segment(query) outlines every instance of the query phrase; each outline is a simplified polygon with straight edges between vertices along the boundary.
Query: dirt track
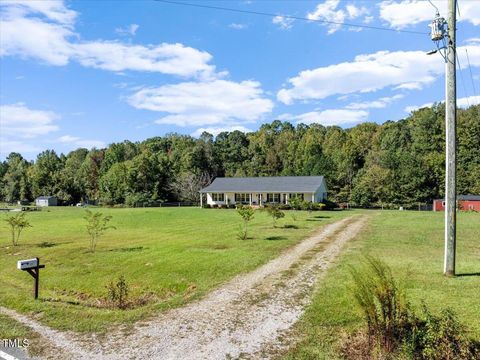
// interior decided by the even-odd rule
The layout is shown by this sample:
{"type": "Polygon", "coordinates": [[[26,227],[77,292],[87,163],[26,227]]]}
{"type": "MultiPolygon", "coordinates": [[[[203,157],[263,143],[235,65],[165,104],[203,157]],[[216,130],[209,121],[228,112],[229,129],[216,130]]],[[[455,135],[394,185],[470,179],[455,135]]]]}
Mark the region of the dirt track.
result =
{"type": "MultiPolygon", "coordinates": [[[[119,329],[107,338],[100,340],[93,336],[86,337],[68,333],[62,333],[48,328],[24,316],[0,307],[0,312],[5,313],[27,325],[47,339],[57,348],[68,353],[67,359],[218,359],[247,358],[268,358],[268,354],[285,346],[281,339],[282,334],[298,320],[309,302],[314,284],[325,271],[339,253],[346,242],[357,235],[365,223],[364,216],[355,216],[327,225],[314,235],[304,240],[272,261],[249,273],[236,277],[201,300],[180,308],[171,310],[148,321],[139,323],[127,335],[119,329]]],[[[58,359],[58,352],[51,357],[58,359]]]]}

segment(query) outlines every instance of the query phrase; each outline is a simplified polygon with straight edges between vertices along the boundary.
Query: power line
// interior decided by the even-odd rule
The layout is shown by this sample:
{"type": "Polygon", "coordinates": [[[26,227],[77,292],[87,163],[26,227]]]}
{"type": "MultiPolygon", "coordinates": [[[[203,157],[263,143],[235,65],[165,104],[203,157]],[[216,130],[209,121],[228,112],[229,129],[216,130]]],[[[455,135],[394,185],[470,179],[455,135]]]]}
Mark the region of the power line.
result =
{"type": "Polygon", "coordinates": [[[473,92],[476,97],[476,92],[475,83],[474,83],[472,71],[469,58],[468,51],[466,47],[465,50],[466,54],[469,70],[469,71],[471,79],[473,91],[473,92]]]}
{"type": "Polygon", "coordinates": [[[458,55],[458,53],[456,54],[457,60],[458,68],[460,75],[461,80],[463,89],[464,91],[465,97],[467,104],[468,107],[470,107],[470,104],[468,94],[466,88],[462,69],[458,55]]]}
{"type": "Polygon", "coordinates": [[[430,0],[428,0],[429,2],[432,6],[432,8],[433,6],[438,14],[439,12],[439,10],[435,4],[434,6],[434,3],[430,0]]]}
{"type": "Polygon", "coordinates": [[[416,31],[408,30],[400,30],[382,27],[349,23],[332,21],[317,19],[308,19],[308,18],[290,15],[286,15],[263,12],[246,10],[231,8],[209,5],[193,3],[189,3],[166,0],[154,0],[162,3],[185,6],[208,9],[218,10],[249,14],[272,17],[281,17],[287,19],[299,20],[304,21],[315,22],[334,25],[347,26],[359,28],[364,28],[368,29],[385,31],[406,33],[420,35],[428,35],[428,33],[416,31]]]}

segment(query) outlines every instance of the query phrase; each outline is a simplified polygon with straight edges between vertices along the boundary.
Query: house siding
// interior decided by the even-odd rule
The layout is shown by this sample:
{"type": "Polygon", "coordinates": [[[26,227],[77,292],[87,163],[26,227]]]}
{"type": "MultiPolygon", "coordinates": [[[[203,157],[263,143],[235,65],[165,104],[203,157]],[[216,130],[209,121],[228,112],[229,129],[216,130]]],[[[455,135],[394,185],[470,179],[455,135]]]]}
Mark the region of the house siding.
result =
{"type": "MultiPolygon", "coordinates": [[[[267,194],[280,194],[280,203],[283,203],[284,197],[286,194],[286,202],[287,204],[292,194],[303,194],[304,200],[318,203],[323,201],[326,197],[326,193],[322,187],[316,193],[308,192],[259,192],[261,193],[255,192],[251,193],[238,191],[237,194],[251,194],[251,200],[252,205],[258,205],[267,203],[267,194]]],[[[223,205],[236,204],[235,197],[236,192],[228,192],[224,193],[224,201],[214,201],[212,198],[212,193],[207,191],[206,196],[206,203],[209,205],[223,205]]],[[[219,191],[214,193],[220,193],[219,191]]],[[[249,205],[250,201],[247,201],[249,205]]]]}
{"type": "MultiPolygon", "coordinates": [[[[480,201],[474,200],[458,200],[457,202],[457,206],[459,210],[466,211],[471,211],[471,210],[480,212],[480,201]]],[[[444,200],[438,199],[439,200],[434,200],[433,205],[433,211],[445,211],[445,209],[444,200]]]]}

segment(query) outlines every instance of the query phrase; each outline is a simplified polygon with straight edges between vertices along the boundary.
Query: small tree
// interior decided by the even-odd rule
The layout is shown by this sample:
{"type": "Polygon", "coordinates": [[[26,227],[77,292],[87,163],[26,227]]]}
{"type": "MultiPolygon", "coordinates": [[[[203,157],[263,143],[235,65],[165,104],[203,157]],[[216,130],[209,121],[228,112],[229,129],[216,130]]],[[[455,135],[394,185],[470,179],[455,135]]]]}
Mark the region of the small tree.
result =
{"type": "Polygon", "coordinates": [[[294,221],[297,221],[297,210],[300,210],[301,208],[301,199],[300,199],[297,197],[293,197],[289,199],[289,204],[291,207],[291,216],[294,221]]]}
{"type": "Polygon", "coordinates": [[[242,217],[243,221],[243,228],[240,234],[239,233],[239,238],[243,240],[247,239],[248,223],[250,221],[253,219],[255,210],[250,206],[241,206],[237,208],[237,213],[242,217]]]}
{"type": "Polygon", "coordinates": [[[113,305],[121,309],[125,309],[128,304],[127,299],[129,292],[129,287],[124,276],[122,274],[116,283],[112,281],[106,286],[108,293],[108,298],[113,305]]]}
{"type": "Polygon", "coordinates": [[[312,202],[308,201],[303,201],[301,205],[302,209],[309,212],[309,214],[313,211],[314,207],[314,204],[312,202]]]}
{"type": "Polygon", "coordinates": [[[273,226],[275,229],[276,225],[276,221],[279,219],[284,217],[285,215],[285,213],[279,209],[279,207],[275,205],[273,205],[266,208],[269,215],[272,217],[273,221],[273,226]]]}
{"type": "Polygon", "coordinates": [[[87,222],[86,228],[88,233],[90,237],[90,251],[95,252],[96,247],[98,239],[110,228],[115,229],[115,227],[111,226],[107,226],[112,217],[111,216],[107,216],[99,212],[93,212],[89,210],[85,210],[87,214],[83,217],[87,222]]]}
{"type": "Polygon", "coordinates": [[[9,216],[5,219],[5,222],[9,225],[11,232],[12,245],[14,246],[18,245],[18,241],[21,233],[24,229],[28,227],[32,227],[28,220],[25,216],[25,213],[21,212],[17,214],[9,216]]]}

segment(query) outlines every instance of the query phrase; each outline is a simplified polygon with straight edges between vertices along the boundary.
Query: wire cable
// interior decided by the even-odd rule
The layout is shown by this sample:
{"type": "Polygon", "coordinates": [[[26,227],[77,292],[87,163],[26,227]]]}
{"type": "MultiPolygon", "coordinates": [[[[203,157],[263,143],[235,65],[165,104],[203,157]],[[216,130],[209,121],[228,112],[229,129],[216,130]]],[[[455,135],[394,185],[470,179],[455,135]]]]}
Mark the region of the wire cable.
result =
{"type": "Polygon", "coordinates": [[[467,104],[468,107],[470,107],[469,97],[467,92],[463,75],[463,73],[462,69],[458,55],[458,53],[456,53],[457,62],[458,68],[460,75],[461,80],[463,89],[464,91],[465,97],[467,104]]]}
{"type": "Polygon", "coordinates": [[[476,90],[475,83],[473,79],[473,76],[470,62],[467,48],[465,48],[466,55],[469,69],[470,76],[472,84],[472,85],[474,96],[476,96],[476,90]]]}
{"type": "Polygon", "coordinates": [[[239,13],[251,14],[272,17],[281,17],[286,19],[290,19],[336,25],[370,29],[377,30],[401,33],[406,33],[420,35],[428,35],[428,33],[424,32],[409,30],[401,30],[382,27],[349,23],[317,19],[308,19],[308,18],[290,15],[286,15],[263,12],[246,10],[231,8],[209,5],[193,3],[188,3],[175,1],[165,0],[155,0],[155,1],[167,4],[186,6],[207,9],[227,11],[239,13]]]}
{"type": "Polygon", "coordinates": [[[437,6],[433,4],[434,3],[430,0],[428,0],[429,2],[432,6],[432,8],[433,6],[438,14],[439,14],[439,10],[437,6]]]}

